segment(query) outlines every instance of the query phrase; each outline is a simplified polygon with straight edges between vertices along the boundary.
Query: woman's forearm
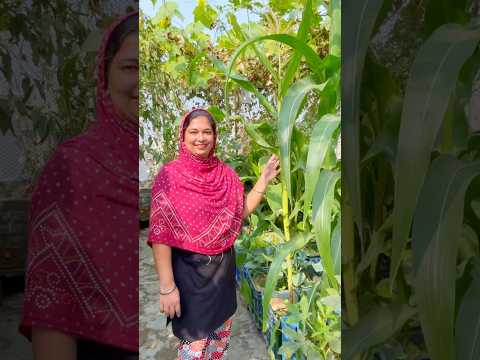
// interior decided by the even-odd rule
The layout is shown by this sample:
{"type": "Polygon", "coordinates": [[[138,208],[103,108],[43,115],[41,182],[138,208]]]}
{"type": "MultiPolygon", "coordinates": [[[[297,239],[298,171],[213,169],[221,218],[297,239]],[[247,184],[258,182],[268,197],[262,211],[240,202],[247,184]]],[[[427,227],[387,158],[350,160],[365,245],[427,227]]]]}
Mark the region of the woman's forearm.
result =
{"type": "Polygon", "coordinates": [[[162,292],[170,290],[174,285],[174,279],[171,258],[171,247],[167,245],[161,244],[153,244],[152,247],[154,255],[155,263],[156,270],[159,277],[160,284],[160,288],[162,292]]]}
{"type": "Polygon", "coordinates": [[[35,360],[76,360],[77,356],[77,352],[76,339],[73,337],[59,331],[42,328],[32,327],[32,345],[35,360]]]}
{"type": "Polygon", "coordinates": [[[268,182],[261,176],[253,188],[247,196],[245,201],[243,218],[247,218],[252,213],[261,202],[268,186],[268,182]]]}

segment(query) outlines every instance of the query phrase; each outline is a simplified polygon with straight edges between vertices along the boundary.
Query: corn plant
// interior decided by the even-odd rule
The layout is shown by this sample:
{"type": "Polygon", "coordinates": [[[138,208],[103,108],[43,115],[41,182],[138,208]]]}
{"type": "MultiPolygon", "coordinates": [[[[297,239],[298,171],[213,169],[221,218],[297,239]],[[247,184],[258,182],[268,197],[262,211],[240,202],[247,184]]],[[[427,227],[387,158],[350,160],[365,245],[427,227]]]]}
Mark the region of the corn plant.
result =
{"type": "MultiPolygon", "coordinates": [[[[452,359],[478,359],[480,355],[478,292],[479,286],[479,218],[475,208],[479,197],[480,151],[478,136],[468,126],[470,114],[466,109],[472,94],[474,79],[478,76],[480,29],[464,2],[444,1],[456,11],[426,6],[424,16],[423,39],[413,53],[404,81],[398,81],[392,65],[386,67],[368,51],[376,35],[385,36],[381,25],[392,6],[391,2],[379,0],[347,2],[346,13],[364,14],[347,25],[346,31],[357,35],[346,39],[343,75],[349,85],[342,96],[346,104],[344,114],[344,185],[342,210],[344,310],[343,319],[347,326],[344,335],[344,355],[346,359],[367,359],[375,353],[384,355],[394,349],[397,357],[428,356],[433,360],[452,359]],[[419,332],[422,340],[413,342],[419,332]]],[[[398,46],[412,47],[399,41],[398,46]]],[[[395,58],[392,63],[399,63],[401,59],[395,58]]]]}
{"type": "MultiPolygon", "coordinates": [[[[333,251],[339,258],[340,236],[336,236],[332,252],[332,226],[339,222],[339,194],[340,165],[334,151],[339,135],[339,50],[339,1],[331,1],[330,6],[333,21],[332,28],[334,33],[331,37],[330,55],[322,58],[308,45],[308,36],[313,17],[312,0],[306,2],[301,23],[296,36],[285,34],[270,34],[245,40],[233,54],[226,69],[225,103],[228,104],[229,80],[258,97],[259,102],[274,121],[246,125],[246,129],[253,142],[267,153],[273,152],[280,156],[281,164],[281,180],[279,184],[270,187],[267,193],[267,200],[275,216],[271,220],[271,226],[284,241],[270,265],[263,294],[263,331],[266,331],[268,313],[271,298],[284,262],[286,262],[287,280],[290,304],[295,302],[293,279],[292,255],[314,241],[324,266],[328,285],[339,295],[339,259],[332,256],[333,251]],[[258,53],[257,45],[267,41],[273,41],[289,46],[293,51],[285,70],[273,77],[277,79],[277,91],[273,94],[265,95],[246,79],[234,71],[236,61],[249,47],[258,53]],[[298,78],[303,58],[307,67],[306,75],[298,78]],[[281,229],[276,226],[277,216],[281,218],[281,229]],[[301,127],[301,123],[307,123],[305,131],[301,127]],[[277,135],[271,138],[272,131],[277,135]]],[[[275,71],[266,57],[259,58],[269,71],[275,71]]],[[[267,157],[263,156],[260,161],[265,162],[267,157]]],[[[257,170],[261,165],[253,164],[257,170]]]]}

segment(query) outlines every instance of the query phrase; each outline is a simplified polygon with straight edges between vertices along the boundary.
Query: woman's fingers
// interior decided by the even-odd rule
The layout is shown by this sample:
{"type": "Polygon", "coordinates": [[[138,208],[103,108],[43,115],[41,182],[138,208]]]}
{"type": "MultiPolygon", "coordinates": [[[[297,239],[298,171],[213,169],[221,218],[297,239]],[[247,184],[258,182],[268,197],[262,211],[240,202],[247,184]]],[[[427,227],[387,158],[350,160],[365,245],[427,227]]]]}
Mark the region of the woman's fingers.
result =
{"type": "Polygon", "coordinates": [[[180,302],[179,300],[176,300],[172,301],[164,301],[166,302],[161,301],[160,304],[160,312],[169,317],[173,319],[174,316],[180,317],[181,315],[181,311],[180,302]]]}
{"type": "Polygon", "coordinates": [[[169,306],[168,315],[172,320],[175,314],[175,308],[173,304],[172,304],[169,306]]]}
{"type": "Polygon", "coordinates": [[[170,300],[166,299],[162,299],[160,302],[160,312],[169,317],[172,318],[177,314],[178,317],[180,313],[180,303],[178,300],[173,302],[170,300]]]}
{"type": "Polygon", "coordinates": [[[269,166],[270,164],[273,168],[277,168],[280,164],[280,160],[278,158],[274,158],[272,155],[272,157],[269,161],[269,166]]]}

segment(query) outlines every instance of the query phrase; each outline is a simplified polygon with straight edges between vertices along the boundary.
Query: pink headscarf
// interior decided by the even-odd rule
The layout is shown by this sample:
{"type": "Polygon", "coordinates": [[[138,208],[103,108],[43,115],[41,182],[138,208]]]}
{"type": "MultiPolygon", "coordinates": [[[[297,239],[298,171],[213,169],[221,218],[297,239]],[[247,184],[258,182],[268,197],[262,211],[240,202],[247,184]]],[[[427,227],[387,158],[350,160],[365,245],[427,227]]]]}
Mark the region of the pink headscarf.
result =
{"type": "Polygon", "coordinates": [[[110,36],[117,25],[136,13],[132,13],[115,22],[105,34],[97,58],[98,76],[96,106],[96,123],[85,133],[62,143],[44,168],[33,193],[29,221],[29,241],[23,316],[19,331],[30,339],[32,327],[50,328],[67,334],[138,352],[138,133],[138,125],[116,110],[107,91],[105,75],[105,53],[110,36]]]}
{"type": "Polygon", "coordinates": [[[184,136],[183,125],[192,110],[183,117],[179,129],[179,155],[177,159],[163,166],[156,178],[152,191],[150,223],[149,244],[159,243],[199,253],[210,255],[219,254],[232,246],[241,230],[244,200],[243,196],[244,192],[243,185],[235,172],[214,155],[215,145],[211,151],[208,158],[204,159],[191,153],[184,144],[184,136]]]}

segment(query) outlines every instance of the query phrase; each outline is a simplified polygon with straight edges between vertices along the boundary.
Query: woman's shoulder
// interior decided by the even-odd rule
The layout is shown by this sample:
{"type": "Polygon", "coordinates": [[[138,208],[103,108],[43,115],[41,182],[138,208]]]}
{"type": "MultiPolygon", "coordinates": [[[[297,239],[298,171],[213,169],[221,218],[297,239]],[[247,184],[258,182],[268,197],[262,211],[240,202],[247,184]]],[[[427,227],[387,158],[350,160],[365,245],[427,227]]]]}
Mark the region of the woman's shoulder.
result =
{"type": "Polygon", "coordinates": [[[177,160],[176,159],[168,162],[160,166],[160,167],[154,179],[154,185],[157,184],[164,179],[168,178],[170,176],[175,172],[176,172],[179,165],[177,160]]]}
{"type": "Polygon", "coordinates": [[[178,160],[176,159],[169,161],[161,165],[157,174],[157,178],[159,176],[161,176],[175,170],[178,166],[178,160]]]}

